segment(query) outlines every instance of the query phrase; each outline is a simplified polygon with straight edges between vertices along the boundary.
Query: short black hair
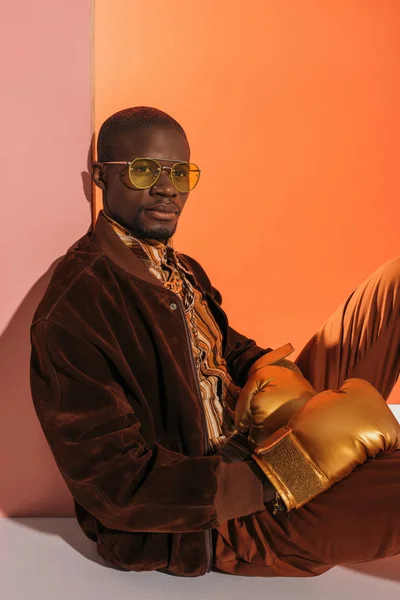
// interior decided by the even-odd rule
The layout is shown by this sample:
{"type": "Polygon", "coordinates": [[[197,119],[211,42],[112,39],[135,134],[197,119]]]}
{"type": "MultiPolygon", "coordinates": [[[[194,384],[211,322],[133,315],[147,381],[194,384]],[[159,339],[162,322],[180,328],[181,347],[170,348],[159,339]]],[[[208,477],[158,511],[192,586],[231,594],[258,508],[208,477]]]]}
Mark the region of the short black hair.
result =
{"type": "Polygon", "coordinates": [[[121,110],[112,115],[104,121],[99,131],[97,142],[97,160],[103,162],[117,159],[115,152],[118,146],[119,141],[122,135],[133,133],[139,129],[144,129],[154,127],[168,127],[180,132],[187,139],[185,131],[179,123],[172,117],[166,113],[158,109],[144,106],[139,106],[121,110]]]}

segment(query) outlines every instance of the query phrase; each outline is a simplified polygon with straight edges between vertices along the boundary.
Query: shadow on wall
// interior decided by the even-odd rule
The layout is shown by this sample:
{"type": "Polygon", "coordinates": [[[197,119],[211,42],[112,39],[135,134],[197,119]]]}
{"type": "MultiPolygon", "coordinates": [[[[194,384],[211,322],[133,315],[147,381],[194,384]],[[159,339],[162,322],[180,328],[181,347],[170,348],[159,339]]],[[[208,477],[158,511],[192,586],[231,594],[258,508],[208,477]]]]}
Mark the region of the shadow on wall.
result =
{"type": "MultiPolygon", "coordinates": [[[[0,339],[0,499],[0,512],[9,517],[74,516],[73,502],[67,487],[58,470],[36,415],[30,393],[29,371],[30,351],[30,327],[33,315],[47,287],[55,268],[63,257],[59,257],[51,265],[45,274],[35,283],[18,308],[0,339]]],[[[87,160],[87,170],[81,173],[85,199],[91,206],[91,168],[92,154],[90,145],[87,160]]]]}
{"type": "Polygon", "coordinates": [[[0,340],[0,396],[2,400],[0,407],[0,507],[5,516],[49,516],[55,514],[53,506],[57,507],[56,513],[60,516],[59,507],[61,502],[64,516],[71,513],[71,501],[62,500],[63,495],[67,496],[67,487],[59,474],[36,415],[30,394],[29,371],[30,349],[30,325],[37,306],[42,298],[55,268],[62,258],[58,258],[35,284],[21,303],[0,340]]]}

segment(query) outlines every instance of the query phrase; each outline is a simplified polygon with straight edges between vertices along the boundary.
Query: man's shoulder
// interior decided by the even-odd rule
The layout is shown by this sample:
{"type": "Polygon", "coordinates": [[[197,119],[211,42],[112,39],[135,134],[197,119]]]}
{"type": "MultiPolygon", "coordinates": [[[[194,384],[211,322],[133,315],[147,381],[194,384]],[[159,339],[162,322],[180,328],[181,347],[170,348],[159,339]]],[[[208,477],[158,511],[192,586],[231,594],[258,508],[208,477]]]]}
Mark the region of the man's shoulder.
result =
{"type": "Polygon", "coordinates": [[[36,310],[33,318],[33,322],[39,320],[48,318],[58,305],[64,301],[67,301],[71,292],[76,294],[83,293],[93,279],[94,274],[99,268],[99,263],[103,257],[103,255],[96,243],[92,240],[91,231],[83,236],[68,249],[65,255],[61,257],[55,267],[43,296],[36,310]]]}

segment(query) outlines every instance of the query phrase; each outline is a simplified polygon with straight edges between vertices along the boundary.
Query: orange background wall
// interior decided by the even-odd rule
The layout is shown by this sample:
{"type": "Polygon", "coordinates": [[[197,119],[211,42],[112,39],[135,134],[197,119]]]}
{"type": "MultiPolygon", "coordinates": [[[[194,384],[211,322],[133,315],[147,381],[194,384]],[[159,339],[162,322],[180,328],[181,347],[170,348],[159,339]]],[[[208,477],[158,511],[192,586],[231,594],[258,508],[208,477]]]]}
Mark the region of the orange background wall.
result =
{"type": "MultiPolygon", "coordinates": [[[[189,199],[175,237],[175,247],[199,259],[223,295],[225,309],[234,327],[266,346],[276,346],[291,340],[297,352],[354,287],[384,262],[398,255],[399,199],[400,80],[398,76],[400,61],[400,4],[395,0],[302,0],[204,1],[170,0],[167,4],[142,0],[95,1],[95,128],[110,114],[127,106],[151,105],[170,113],[185,127],[192,147],[192,159],[202,167],[202,180],[189,199]]],[[[400,402],[399,385],[389,401],[400,402]]]]}

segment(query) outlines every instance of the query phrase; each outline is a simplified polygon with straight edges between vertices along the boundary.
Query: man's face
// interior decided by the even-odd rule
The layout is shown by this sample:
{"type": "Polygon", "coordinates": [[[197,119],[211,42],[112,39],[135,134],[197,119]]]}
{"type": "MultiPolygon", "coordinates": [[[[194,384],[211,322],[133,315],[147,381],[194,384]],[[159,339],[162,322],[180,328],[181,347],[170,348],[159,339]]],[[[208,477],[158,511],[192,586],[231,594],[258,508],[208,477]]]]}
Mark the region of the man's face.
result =
{"type": "MultiPolygon", "coordinates": [[[[142,190],[133,188],[129,179],[128,166],[105,164],[103,170],[103,181],[101,186],[103,190],[103,202],[106,213],[126,227],[137,237],[165,241],[173,235],[176,229],[179,217],[188,197],[188,193],[181,193],[174,186],[169,176],[169,170],[162,170],[161,175],[153,187],[142,190]]],[[[186,137],[179,132],[169,128],[156,127],[149,129],[139,129],[133,134],[122,136],[114,159],[120,161],[130,161],[135,158],[142,157],[149,157],[156,158],[162,166],[172,167],[173,162],[185,161],[190,162],[190,152],[186,137]]],[[[97,176],[95,169],[94,178],[98,185],[97,176]]]]}

